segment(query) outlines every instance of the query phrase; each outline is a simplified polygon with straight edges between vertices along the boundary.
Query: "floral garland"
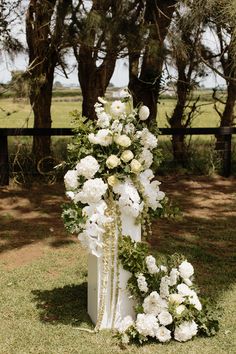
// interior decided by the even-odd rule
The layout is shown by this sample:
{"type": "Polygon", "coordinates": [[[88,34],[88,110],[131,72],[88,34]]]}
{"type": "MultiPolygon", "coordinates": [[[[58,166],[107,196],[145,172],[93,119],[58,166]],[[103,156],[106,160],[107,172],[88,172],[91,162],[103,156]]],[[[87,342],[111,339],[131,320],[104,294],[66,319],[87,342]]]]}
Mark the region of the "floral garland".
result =
{"type": "Polygon", "coordinates": [[[114,217],[107,215],[108,205],[108,200],[113,200],[114,204],[118,206],[123,213],[136,218],[138,223],[142,218],[144,229],[144,237],[147,233],[144,220],[149,225],[149,210],[155,211],[161,208],[165,195],[159,188],[160,182],[154,180],[154,175],[151,169],[155,156],[159,156],[157,152],[157,137],[145,126],[145,121],[149,116],[149,108],[143,105],[136,109],[132,109],[131,97],[127,90],[122,90],[121,99],[114,101],[110,106],[103,98],[99,98],[95,106],[97,117],[96,122],[86,121],[80,118],[78,122],[78,133],[75,139],[75,143],[69,147],[75,157],[73,168],[67,172],[64,178],[67,197],[71,200],[70,204],[65,206],[62,214],[66,228],[73,233],[77,233],[79,239],[89,252],[98,257],[103,256],[103,240],[108,223],[114,223],[114,217]]]}
{"type": "Polygon", "coordinates": [[[148,254],[148,249],[145,243],[132,241],[129,236],[123,236],[119,242],[119,256],[123,266],[126,270],[130,271],[132,275],[128,282],[128,287],[131,294],[136,298],[137,302],[136,311],[138,317],[134,320],[129,316],[125,317],[121,323],[118,330],[118,336],[121,340],[123,344],[128,344],[131,340],[136,340],[142,343],[151,339],[162,343],[169,342],[173,337],[176,341],[183,342],[187,341],[198,335],[203,335],[210,336],[215,334],[219,328],[218,320],[212,314],[210,309],[200,301],[194,282],[194,268],[184,257],[176,254],[170,257],[167,263],[159,263],[157,266],[157,261],[152,255],[148,254]]]}

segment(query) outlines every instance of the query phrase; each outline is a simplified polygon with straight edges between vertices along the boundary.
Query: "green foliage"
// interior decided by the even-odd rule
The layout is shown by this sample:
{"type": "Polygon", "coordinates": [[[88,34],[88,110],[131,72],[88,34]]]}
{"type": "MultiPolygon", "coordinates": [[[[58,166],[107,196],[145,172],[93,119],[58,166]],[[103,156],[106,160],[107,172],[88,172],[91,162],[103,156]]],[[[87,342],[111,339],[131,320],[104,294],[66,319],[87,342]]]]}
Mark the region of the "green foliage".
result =
{"type": "Polygon", "coordinates": [[[82,214],[82,208],[80,203],[74,204],[76,203],[64,204],[63,203],[62,208],[63,208],[62,217],[65,227],[67,231],[73,234],[78,233],[82,230],[81,225],[83,225],[85,221],[85,217],[82,214]]]}

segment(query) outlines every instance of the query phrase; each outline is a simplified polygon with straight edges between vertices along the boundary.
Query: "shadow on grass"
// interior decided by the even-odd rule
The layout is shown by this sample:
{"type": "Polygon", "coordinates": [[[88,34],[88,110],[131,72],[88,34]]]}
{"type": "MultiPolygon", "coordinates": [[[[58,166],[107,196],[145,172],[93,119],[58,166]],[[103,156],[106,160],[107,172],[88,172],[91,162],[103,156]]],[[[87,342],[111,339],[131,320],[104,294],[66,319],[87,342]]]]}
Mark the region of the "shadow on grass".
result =
{"type": "Polygon", "coordinates": [[[87,283],[85,282],[78,285],[67,285],[61,288],[55,288],[51,290],[32,290],[33,299],[39,312],[40,320],[45,323],[49,323],[53,325],[60,323],[66,325],[79,326],[82,324],[91,327],[93,326],[91,321],[87,313],[87,283]]]}

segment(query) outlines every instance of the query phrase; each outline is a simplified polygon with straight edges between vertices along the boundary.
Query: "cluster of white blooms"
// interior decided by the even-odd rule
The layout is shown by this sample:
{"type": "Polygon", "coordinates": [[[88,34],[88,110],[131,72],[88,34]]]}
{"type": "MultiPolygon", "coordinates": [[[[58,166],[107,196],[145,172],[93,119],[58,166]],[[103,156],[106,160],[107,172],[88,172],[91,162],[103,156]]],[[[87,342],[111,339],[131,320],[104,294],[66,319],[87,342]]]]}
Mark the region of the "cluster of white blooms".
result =
{"type": "Polygon", "coordinates": [[[151,255],[150,255],[148,256],[147,256],[145,260],[146,262],[147,268],[149,273],[152,274],[158,273],[161,270],[157,267],[155,258],[151,255]]]}
{"type": "Polygon", "coordinates": [[[147,283],[145,277],[141,272],[137,277],[137,282],[139,290],[144,293],[148,292],[148,288],[147,283]]]}
{"type": "Polygon", "coordinates": [[[137,275],[137,286],[142,294],[143,302],[139,303],[144,313],[139,313],[135,321],[128,321],[128,325],[122,326],[121,334],[125,332],[125,336],[129,334],[130,325],[132,327],[132,331],[136,331],[138,336],[155,338],[160,342],[165,342],[169,341],[173,338],[178,341],[184,342],[190,339],[198,333],[198,324],[193,320],[186,320],[185,315],[192,311],[192,304],[198,312],[202,310],[202,306],[195,291],[182,281],[188,278],[192,282],[192,277],[194,273],[194,269],[190,263],[186,261],[182,262],[177,268],[169,268],[163,265],[157,266],[156,259],[150,255],[145,258],[147,272],[137,275]],[[152,287],[155,283],[154,279],[159,279],[160,286],[158,290],[151,291],[152,287]]]}
{"type": "MultiPolygon", "coordinates": [[[[89,132],[83,150],[91,152],[88,155],[81,153],[80,158],[76,163],[74,169],[67,172],[64,178],[66,190],[66,195],[70,198],[76,209],[78,204],[83,209],[83,222],[80,221],[80,231],[79,238],[83,245],[87,246],[90,252],[101,254],[102,244],[102,237],[105,231],[107,219],[105,217],[106,204],[108,196],[112,192],[114,203],[118,205],[122,214],[136,218],[140,216],[142,212],[148,208],[155,210],[162,207],[160,202],[164,197],[164,193],[159,190],[159,181],[153,181],[154,176],[150,168],[153,162],[153,149],[157,147],[157,138],[142,124],[150,115],[149,108],[143,105],[130,111],[130,105],[125,104],[131,97],[127,89],[120,91],[120,99],[114,101],[110,106],[104,98],[99,97],[94,107],[98,120],[88,126],[89,132]],[[88,206],[97,211],[93,217],[84,211],[88,206]],[[96,209],[101,202],[104,207],[96,209]],[[95,216],[97,220],[93,221],[95,216]]],[[[75,214],[66,212],[71,217],[75,214]]],[[[153,266],[153,272],[158,271],[153,266]]]]}

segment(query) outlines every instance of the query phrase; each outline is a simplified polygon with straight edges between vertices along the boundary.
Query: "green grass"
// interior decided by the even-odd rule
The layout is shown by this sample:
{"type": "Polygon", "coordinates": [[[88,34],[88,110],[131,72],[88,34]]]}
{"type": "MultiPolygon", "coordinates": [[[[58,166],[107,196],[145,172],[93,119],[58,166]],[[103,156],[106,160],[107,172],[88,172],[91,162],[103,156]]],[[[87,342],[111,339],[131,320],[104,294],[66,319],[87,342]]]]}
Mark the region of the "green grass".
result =
{"type": "MultiPolygon", "coordinates": [[[[15,101],[11,98],[0,99],[0,127],[15,127],[19,128],[28,126],[29,127],[33,127],[33,114],[30,105],[24,100],[15,101]]],[[[81,112],[81,96],[78,96],[78,100],[72,97],[60,98],[54,98],[52,104],[51,113],[52,111],[52,127],[71,127],[71,119],[70,112],[76,109],[81,112]]],[[[207,104],[202,107],[200,115],[194,119],[192,126],[195,127],[215,127],[219,125],[219,118],[213,107],[212,103],[208,101],[201,101],[202,104],[207,104]]],[[[166,114],[170,115],[174,107],[175,100],[171,99],[161,99],[158,108],[158,124],[160,127],[164,127],[168,126],[166,114]]]]}
{"type": "MultiPolygon", "coordinates": [[[[7,203],[14,203],[9,211],[1,214],[0,219],[2,227],[0,233],[5,243],[1,251],[7,250],[18,251],[28,245],[37,246],[39,239],[44,245],[43,252],[36,258],[25,264],[11,269],[3,257],[0,261],[0,286],[1,290],[0,303],[0,354],[105,354],[110,353],[159,354],[222,354],[234,354],[236,350],[236,291],[235,262],[236,198],[233,180],[227,181],[218,178],[175,181],[163,179],[162,189],[178,204],[185,216],[176,220],[157,220],[153,226],[153,237],[151,241],[151,249],[158,255],[167,255],[176,252],[183,253],[194,266],[197,282],[202,293],[223,308],[220,317],[220,332],[213,338],[198,338],[183,344],[172,341],[169,345],[149,344],[142,347],[132,345],[125,350],[121,350],[116,340],[109,331],[102,331],[96,335],[80,330],[80,328],[93,329],[86,311],[86,290],[87,256],[78,243],[69,239],[66,243],[64,227],[60,222],[60,210],[59,206],[62,202],[63,189],[60,185],[46,188],[38,187],[32,191],[21,190],[11,191],[7,203]],[[32,202],[32,210],[38,214],[32,219],[20,218],[20,213],[26,216],[32,202]],[[48,231],[51,226],[55,228],[54,235],[48,231]],[[19,198],[23,198],[24,202],[19,206],[19,198]],[[18,214],[11,214],[15,210],[18,214]]],[[[8,195],[3,190],[3,198],[8,195]]]]}

